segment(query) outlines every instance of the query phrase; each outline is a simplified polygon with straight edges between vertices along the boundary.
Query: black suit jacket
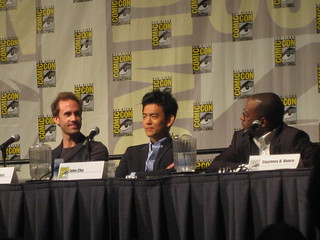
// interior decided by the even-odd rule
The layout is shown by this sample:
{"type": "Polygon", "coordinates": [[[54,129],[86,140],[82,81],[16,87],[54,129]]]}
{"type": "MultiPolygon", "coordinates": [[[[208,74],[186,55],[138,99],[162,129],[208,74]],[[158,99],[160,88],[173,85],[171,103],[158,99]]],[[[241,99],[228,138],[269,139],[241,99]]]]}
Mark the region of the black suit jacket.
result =
{"type": "MultiPolygon", "coordinates": [[[[106,146],[100,142],[92,141],[85,143],[85,136],[81,133],[80,141],[73,149],[73,150],[69,152],[67,156],[65,157],[64,162],[77,162],[94,161],[103,160],[107,161],[108,159],[108,151],[106,146]]],[[[63,147],[63,142],[61,142],[59,146],[55,148],[52,152],[52,159],[61,158],[61,154],[63,147]]]]}
{"type": "Polygon", "coordinates": [[[154,162],[153,172],[145,173],[145,165],[148,155],[148,144],[145,144],[128,147],[123,157],[120,161],[119,165],[115,173],[115,177],[119,178],[123,178],[128,175],[132,172],[136,172],[139,177],[144,177],[150,175],[161,175],[171,171],[167,171],[166,169],[173,161],[172,138],[167,138],[163,143],[156,157],[155,164],[154,162]]]}
{"type": "MultiPolygon", "coordinates": [[[[311,142],[308,134],[301,130],[282,124],[276,131],[275,135],[271,141],[270,148],[270,154],[287,154],[300,153],[301,155],[302,163],[304,167],[311,167],[313,162],[316,157],[316,152],[317,148],[316,144],[311,142]]],[[[219,168],[224,167],[236,168],[240,164],[247,164],[249,161],[249,155],[259,155],[259,150],[258,148],[249,135],[248,131],[240,130],[234,133],[231,144],[228,148],[214,159],[212,163],[207,170],[207,172],[218,172],[219,168]]]]}

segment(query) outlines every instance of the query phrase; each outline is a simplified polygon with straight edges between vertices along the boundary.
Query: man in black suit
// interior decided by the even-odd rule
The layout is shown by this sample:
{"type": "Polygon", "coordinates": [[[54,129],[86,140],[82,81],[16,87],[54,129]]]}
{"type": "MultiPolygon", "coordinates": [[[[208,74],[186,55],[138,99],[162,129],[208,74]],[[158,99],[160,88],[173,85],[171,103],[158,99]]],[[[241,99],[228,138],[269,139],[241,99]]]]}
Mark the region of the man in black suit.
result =
{"type": "Polygon", "coordinates": [[[301,161],[299,166],[310,167],[316,157],[317,145],[311,142],[308,134],[301,130],[288,126],[283,122],[284,110],[284,106],[279,96],[273,93],[260,93],[249,97],[244,108],[240,119],[242,123],[242,129],[235,132],[230,146],[223,152],[215,158],[207,170],[207,172],[217,172],[221,169],[237,169],[240,165],[248,163],[250,155],[289,154],[296,153],[301,153],[301,161]]]}
{"type": "Polygon", "coordinates": [[[167,92],[162,92],[158,90],[145,94],[142,100],[142,108],[143,126],[146,134],[150,141],[146,144],[128,147],[116,170],[115,177],[122,178],[127,176],[136,177],[143,177],[149,175],[165,174],[168,170],[169,172],[173,166],[173,161],[172,140],[169,131],[175,120],[178,108],[178,105],[175,99],[167,92]]]}
{"type": "Polygon", "coordinates": [[[51,105],[52,114],[55,122],[61,128],[62,134],[62,140],[59,146],[52,151],[52,159],[60,158],[64,159],[64,162],[82,162],[87,161],[108,160],[108,151],[105,145],[100,142],[92,141],[88,141],[84,135],[80,131],[82,123],[82,104],[80,100],[71,92],[60,92],[51,105]]]}

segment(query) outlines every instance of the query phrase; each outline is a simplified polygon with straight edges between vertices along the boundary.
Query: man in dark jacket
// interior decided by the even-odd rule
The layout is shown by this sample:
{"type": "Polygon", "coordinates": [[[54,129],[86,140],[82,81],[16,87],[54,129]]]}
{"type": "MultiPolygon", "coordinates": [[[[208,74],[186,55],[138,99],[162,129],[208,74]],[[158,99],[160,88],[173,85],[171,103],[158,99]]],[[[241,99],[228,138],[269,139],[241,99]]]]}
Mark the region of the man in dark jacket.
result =
{"type": "Polygon", "coordinates": [[[288,126],[283,122],[284,110],[284,106],[279,96],[273,93],[260,93],[252,96],[248,99],[240,119],[242,123],[242,129],[235,132],[230,146],[223,152],[214,159],[206,172],[217,172],[221,169],[236,169],[239,165],[249,163],[249,155],[291,154],[296,153],[301,153],[301,161],[298,166],[311,167],[315,158],[317,149],[316,144],[312,143],[307,133],[301,130],[288,126]]]}
{"type": "Polygon", "coordinates": [[[157,90],[146,94],[145,95],[142,100],[142,110],[143,126],[146,134],[150,141],[146,144],[128,147],[116,171],[115,176],[119,178],[123,178],[129,175],[133,177],[137,176],[142,177],[149,175],[166,174],[167,171],[173,167],[173,161],[172,140],[169,131],[175,120],[178,108],[176,100],[172,97],[170,93],[157,90]]]}

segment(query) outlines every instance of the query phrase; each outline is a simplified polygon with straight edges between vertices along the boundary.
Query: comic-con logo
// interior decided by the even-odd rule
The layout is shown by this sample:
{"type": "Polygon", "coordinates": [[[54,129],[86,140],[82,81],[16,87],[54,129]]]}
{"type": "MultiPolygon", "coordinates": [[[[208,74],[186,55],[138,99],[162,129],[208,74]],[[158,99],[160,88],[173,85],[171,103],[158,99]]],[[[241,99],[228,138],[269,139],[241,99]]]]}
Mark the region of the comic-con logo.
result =
{"type": "Polygon", "coordinates": [[[20,95],[18,91],[13,91],[11,92],[2,92],[1,95],[1,118],[8,118],[19,117],[19,95],[20,95]]]}
{"type": "Polygon", "coordinates": [[[52,116],[38,116],[38,133],[39,141],[42,142],[55,142],[56,140],[56,125],[52,116]]]}
{"type": "Polygon", "coordinates": [[[212,7],[212,0],[191,0],[191,15],[192,17],[207,16],[211,15],[212,7]]]}
{"type": "Polygon", "coordinates": [[[275,66],[284,66],[295,65],[296,57],[296,41],[294,35],[293,37],[277,38],[274,41],[274,48],[275,62],[275,66]]]}
{"type": "Polygon", "coordinates": [[[7,147],[6,152],[6,160],[15,160],[20,159],[20,154],[21,150],[20,149],[20,145],[18,144],[14,144],[7,147]]]}
{"type": "Polygon", "coordinates": [[[316,31],[318,35],[320,32],[320,4],[317,4],[316,9],[316,31]]]}
{"type": "Polygon", "coordinates": [[[92,30],[88,29],[90,30],[84,30],[82,31],[78,30],[74,32],[75,46],[75,57],[92,56],[93,47],[92,44],[93,38],[93,34],[92,30]]]}
{"type": "Polygon", "coordinates": [[[212,72],[212,47],[208,45],[199,45],[201,46],[195,45],[197,46],[192,46],[192,64],[193,74],[197,74],[202,73],[212,72]]]}
{"type": "Polygon", "coordinates": [[[273,0],[274,6],[274,8],[281,8],[290,7],[294,7],[295,3],[295,0],[273,0]]]}
{"type": "Polygon", "coordinates": [[[14,9],[18,8],[17,7],[17,0],[0,0],[0,11],[4,11],[14,9]]]}
{"type": "Polygon", "coordinates": [[[297,100],[296,96],[291,96],[287,97],[282,97],[281,99],[283,103],[285,108],[284,115],[284,122],[288,124],[296,124],[297,122],[297,100]]]}
{"type": "Polygon", "coordinates": [[[246,12],[244,13],[233,13],[232,18],[232,33],[233,41],[252,40],[253,38],[253,13],[251,12],[246,12]]]}
{"type": "Polygon", "coordinates": [[[37,8],[36,11],[36,23],[37,33],[45,33],[54,32],[54,7],[49,7],[51,8],[37,8]]]}
{"type": "Polygon", "coordinates": [[[245,69],[247,70],[235,71],[233,73],[233,81],[234,99],[244,98],[245,97],[252,95],[254,92],[254,73],[253,69],[245,69]]]}
{"type": "Polygon", "coordinates": [[[4,38],[0,39],[0,64],[5,64],[16,63],[18,62],[19,52],[19,42],[17,37],[13,37],[15,38],[4,38]]]}
{"type": "Polygon", "coordinates": [[[158,49],[167,48],[171,47],[171,43],[172,25],[171,20],[166,20],[168,21],[152,22],[152,49],[158,49]]]}
{"type": "Polygon", "coordinates": [[[115,137],[126,136],[132,136],[133,130],[133,111],[130,107],[130,109],[116,110],[113,111],[113,132],[115,137]]]}
{"type": "Polygon", "coordinates": [[[56,85],[56,64],[55,60],[50,60],[46,61],[41,61],[37,62],[36,68],[37,70],[37,87],[40,88],[51,87],[55,87],[56,85]]]}
{"type": "Polygon", "coordinates": [[[172,91],[172,77],[170,76],[166,77],[162,77],[154,78],[153,81],[153,90],[160,90],[162,92],[167,92],[171,93],[172,91]]]}
{"type": "Polygon", "coordinates": [[[111,19],[112,25],[117,25],[130,24],[131,20],[131,0],[112,0],[111,5],[111,19]]]}
{"type": "Polygon", "coordinates": [[[317,71],[318,85],[318,91],[320,94],[320,64],[319,63],[317,67],[317,71]]]}
{"type": "Polygon", "coordinates": [[[112,61],[113,59],[113,81],[120,81],[127,80],[131,80],[132,76],[132,69],[131,71],[132,65],[132,58],[131,53],[125,53],[121,54],[113,54],[112,61]]]}
{"type": "Polygon", "coordinates": [[[82,104],[82,111],[94,111],[94,89],[93,84],[87,84],[85,85],[78,85],[74,87],[74,91],[76,96],[81,100],[82,104]]]}
{"type": "Polygon", "coordinates": [[[196,169],[199,170],[206,170],[211,164],[213,160],[214,159],[209,159],[205,158],[207,159],[201,159],[197,161],[196,169]]]}
{"type": "Polygon", "coordinates": [[[199,131],[212,130],[213,128],[213,104],[211,103],[205,103],[201,104],[194,104],[193,109],[193,119],[194,131],[199,131]]]}

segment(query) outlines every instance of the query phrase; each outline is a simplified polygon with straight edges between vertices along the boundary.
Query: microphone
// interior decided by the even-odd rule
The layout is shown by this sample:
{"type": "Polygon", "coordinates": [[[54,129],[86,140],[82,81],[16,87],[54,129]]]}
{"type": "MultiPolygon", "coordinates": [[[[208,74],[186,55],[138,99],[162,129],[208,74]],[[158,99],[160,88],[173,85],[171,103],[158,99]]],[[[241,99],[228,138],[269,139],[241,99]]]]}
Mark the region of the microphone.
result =
{"type": "Polygon", "coordinates": [[[100,129],[97,127],[93,127],[91,130],[91,131],[87,137],[86,138],[83,144],[84,145],[85,145],[89,142],[92,141],[93,138],[100,133],[100,129]]]}
{"type": "Polygon", "coordinates": [[[256,130],[261,127],[261,121],[259,120],[254,120],[248,130],[252,132],[256,130]]]}
{"type": "Polygon", "coordinates": [[[0,145],[0,149],[2,150],[6,148],[11,144],[20,140],[20,136],[19,134],[15,134],[13,135],[6,141],[4,143],[0,145]]]}

